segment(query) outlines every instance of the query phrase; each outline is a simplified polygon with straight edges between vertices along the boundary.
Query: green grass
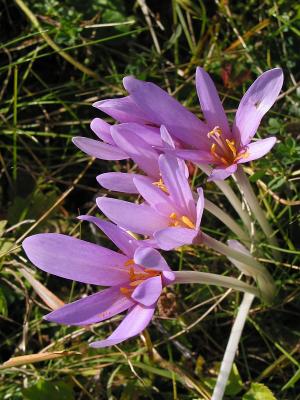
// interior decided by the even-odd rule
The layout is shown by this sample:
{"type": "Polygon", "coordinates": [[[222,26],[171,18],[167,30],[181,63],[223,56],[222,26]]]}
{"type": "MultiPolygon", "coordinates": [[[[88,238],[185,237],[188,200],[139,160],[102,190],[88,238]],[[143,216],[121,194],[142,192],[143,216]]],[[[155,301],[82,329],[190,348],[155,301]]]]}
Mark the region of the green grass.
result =
{"type": "MultiPolygon", "coordinates": [[[[300,7],[296,1],[194,1],[190,0],[148,1],[151,12],[151,31],[138,2],[121,0],[43,1],[24,0],[31,14],[30,20],[15,1],[1,0],[0,5],[0,101],[0,202],[1,206],[0,245],[0,345],[2,362],[12,357],[48,351],[65,351],[59,358],[16,366],[0,370],[0,399],[105,399],[209,399],[241,295],[216,287],[181,285],[167,290],[153,322],[144,335],[112,348],[97,351],[87,348],[90,341],[108,336],[120,317],[86,328],[63,327],[43,321],[41,317],[50,310],[21,271],[23,266],[30,268],[35,278],[63,301],[68,302],[94,292],[95,288],[46,275],[29,264],[20,246],[23,237],[34,232],[58,232],[73,235],[108,246],[113,245],[99,232],[75,219],[77,215],[95,211],[95,196],[104,193],[95,180],[97,174],[110,170],[125,171],[133,168],[129,162],[112,163],[89,159],[72,144],[71,138],[78,135],[92,137],[88,121],[101,114],[90,106],[94,101],[123,95],[122,77],[129,74],[159,84],[201,117],[194,84],[194,73],[197,65],[204,66],[213,76],[231,121],[242,94],[260,72],[281,65],[285,74],[284,88],[279,100],[265,118],[258,133],[261,138],[275,133],[279,142],[267,157],[247,166],[253,186],[279,239],[282,263],[274,261],[270,246],[262,240],[260,247],[263,261],[276,280],[278,294],[273,305],[268,308],[257,301],[253,305],[243,336],[226,399],[259,399],[247,393],[252,383],[252,392],[269,388],[277,399],[299,399],[299,281],[299,152],[300,106],[299,65],[300,7]],[[164,300],[171,302],[171,307],[166,307],[164,300]],[[53,41],[59,48],[50,47],[53,41]]],[[[226,259],[205,248],[188,247],[165,255],[174,269],[196,269],[237,277],[238,273],[226,259]]],[[[235,216],[230,204],[223,198],[214,184],[206,182],[204,175],[196,170],[194,180],[196,186],[203,185],[208,198],[235,216]]],[[[203,221],[203,230],[225,243],[229,231],[207,212],[203,221]]]]}

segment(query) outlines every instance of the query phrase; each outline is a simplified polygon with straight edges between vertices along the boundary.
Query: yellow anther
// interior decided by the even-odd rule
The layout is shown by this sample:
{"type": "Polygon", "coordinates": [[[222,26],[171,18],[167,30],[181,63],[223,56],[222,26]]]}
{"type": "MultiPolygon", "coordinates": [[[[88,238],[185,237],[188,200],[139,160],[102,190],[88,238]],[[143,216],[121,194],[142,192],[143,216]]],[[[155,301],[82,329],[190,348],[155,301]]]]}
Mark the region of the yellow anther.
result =
{"type": "Polygon", "coordinates": [[[249,157],[250,153],[248,151],[244,151],[246,152],[241,153],[236,157],[235,158],[234,162],[236,162],[241,159],[244,158],[245,158],[249,157]]]}
{"type": "Polygon", "coordinates": [[[234,140],[230,141],[229,139],[226,139],[226,143],[233,155],[233,157],[236,157],[237,153],[237,150],[236,149],[234,140]]]}
{"type": "Polygon", "coordinates": [[[134,268],[132,267],[130,267],[129,271],[129,275],[130,281],[136,280],[135,279],[135,275],[134,268]]]}
{"type": "Polygon", "coordinates": [[[170,214],[169,218],[174,219],[175,219],[177,218],[177,214],[174,212],[170,214]]]}
{"type": "Polygon", "coordinates": [[[195,224],[186,216],[182,216],[181,219],[182,222],[187,226],[192,229],[195,229],[195,224]]]}
{"type": "Polygon", "coordinates": [[[129,266],[135,264],[135,263],[133,259],[128,259],[124,264],[124,266],[129,266]]]}
{"type": "Polygon", "coordinates": [[[220,137],[222,135],[222,131],[220,127],[218,126],[217,126],[213,128],[214,129],[207,133],[208,138],[212,138],[210,137],[214,136],[220,137]]]}
{"type": "Polygon", "coordinates": [[[154,182],[152,184],[160,189],[164,192],[168,194],[168,191],[162,179],[158,180],[160,181],[154,182]]]}

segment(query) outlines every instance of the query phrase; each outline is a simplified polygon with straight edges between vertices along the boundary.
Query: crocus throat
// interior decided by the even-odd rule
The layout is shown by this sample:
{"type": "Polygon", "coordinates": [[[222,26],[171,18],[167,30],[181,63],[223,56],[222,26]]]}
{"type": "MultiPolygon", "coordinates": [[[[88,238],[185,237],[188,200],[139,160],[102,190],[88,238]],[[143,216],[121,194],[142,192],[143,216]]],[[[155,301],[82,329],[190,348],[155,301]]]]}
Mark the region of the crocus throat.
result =
{"type": "Polygon", "coordinates": [[[174,212],[169,215],[170,221],[169,225],[172,227],[182,227],[186,228],[187,227],[191,229],[195,229],[195,224],[186,216],[179,216],[174,212]]]}
{"type": "Polygon", "coordinates": [[[212,142],[210,152],[216,164],[221,164],[227,167],[235,163],[242,158],[248,157],[249,153],[245,150],[238,151],[236,144],[234,140],[225,139],[219,126],[215,126],[207,135],[212,142]]]}
{"type": "MultiPolygon", "coordinates": [[[[120,288],[120,292],[126,296],[131,297],[132,294],[135,288],[144,281],[152,277],[159,276],[161,275],[161,271],[159,271],[152,269],[144,269],[141,271],[137,272],[133,266],[131,266],[128,271],[129,275],[129,287],[122,287],[120,288]]],[[[128,259],[124,264],[124,266],[128,266],[136,264],[135,263],[133,259],[128,259]]]]}

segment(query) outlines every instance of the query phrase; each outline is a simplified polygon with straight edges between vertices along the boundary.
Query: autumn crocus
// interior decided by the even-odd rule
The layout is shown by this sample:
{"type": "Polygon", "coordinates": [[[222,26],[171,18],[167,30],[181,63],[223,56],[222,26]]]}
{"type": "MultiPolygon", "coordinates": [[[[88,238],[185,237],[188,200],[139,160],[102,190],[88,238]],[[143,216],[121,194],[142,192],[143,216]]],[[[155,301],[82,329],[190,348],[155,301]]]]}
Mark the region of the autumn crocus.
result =
{"type": "Polygon", "coordinates": [[[90,216],[84,216],[80,218],[94,223],[108,235],[120,249],[122,254],[91,243],[61,234],[38,234],[25,239],[22,246],[31,262],[42,270],[61,277],[85,283],[111,287],[66,305],[45,316],[45,320],[70,325],[84,325],[96,323],[107,319],[127,310],[127,315],[113,333],[106,339],[92,343],[91,347],[105,347],[119,343],[140,333],[150,322],[155,310],[156,303],[164,286],[174,281],[174,276],[163,257],[154,249],[147,247],[140,247],[143,242],[139,242],[115,225],[90,216]]]}
{"type": "Polygon", "coordinates": [[[161,176],[161,182],[157,184],[150,183],[147,177],[139,176],[134,178],[134,183],[139,193],[144,199],[145,203],[141,204],[137,204],[111,198],[103,197],[97,199],[97,205],[104,214],[114,222],[123,228],[139,234],[145,235],[154,238],[156,245],[165,250],[170,250],[185,244],[191,244],[198,234],[204,206],[204,199],[202,189],[198,189],[198,200],[196,204],[182,164],[182,161],[171,155],[160,155],[159,160],[159,165],[161,176]]]}

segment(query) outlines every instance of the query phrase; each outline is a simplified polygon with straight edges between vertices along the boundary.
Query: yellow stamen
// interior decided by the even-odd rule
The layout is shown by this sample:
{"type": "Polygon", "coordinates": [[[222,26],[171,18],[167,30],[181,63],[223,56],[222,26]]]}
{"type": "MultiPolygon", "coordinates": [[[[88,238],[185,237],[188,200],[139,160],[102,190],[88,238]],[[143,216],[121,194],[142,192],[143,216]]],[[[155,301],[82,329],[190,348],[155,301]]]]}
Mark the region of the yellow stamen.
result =
{"type": "Polygon", "coordinates": [[[130,296],[131,295],[133,290],[125,287],[121,287],[120,290],[121,293],[126,296],[130,296]]]}
{"type": "Polygon", "coordinates": [[[211,150],[210,151],[212,156],[213,156],[215,160],[220,162],[227,166],[228,165],[230,164],[225,158],[219,155],[216,151],[216,145],[214,142],[211,146],[211,150]]]}
{"type": "Polygon", "coordinates": [[[226,139],[226,143],[229,148],[231,151],[233,155],[233,157],[236,157],[237,153],[237,150],[236,149],[234,140],[230,141],[229,139],[226,139]]]}
{"type": "Polygon", "coordinates": [[[186,216],[182,216],[181,219],[182,222],[187,226],[192,229],[195,229],[195,224],[186,216]]]}
{"type": "Polygon", "coordinates": [[[214,129],[207,133],[208,138],[212,138],[210,137],[214,136],[220,137],[222,135],[222,131],[220,127],[218,126],[217,126],[213,128],[214,129]]]}
{"type": "Polygon", "coordinates": [[[236,162],[241,159],[244,158],[246,158],[250,155],[248,151],[244,151],[246,152],[240,153],[236,158],[235,156],[234,162],[236,162]]]}
{"type": "Polygon", "coordinates": [[[130,283],[131,288],[132,287],[136,287],[137,286],[145,280],[137,280],[130,283]]]}
{"type": "Polygon", "coordinates": [[[174,212],[170,214],[169,218],[173,219],[177,219],[177,214],[174,212]]]}
{"type": "Polygon", "coordinates": [[[168,194],[168,191],[162,179],[158,180],[160,181],[154,182],[152,184],[160,189],[164,192],[168,194]]]}
{"type": "Polygon", "coordinates": [[[135,263],[133,259],[128,259],[124,264],[124,266],[129,266],[135,264],[135,263]]]}

